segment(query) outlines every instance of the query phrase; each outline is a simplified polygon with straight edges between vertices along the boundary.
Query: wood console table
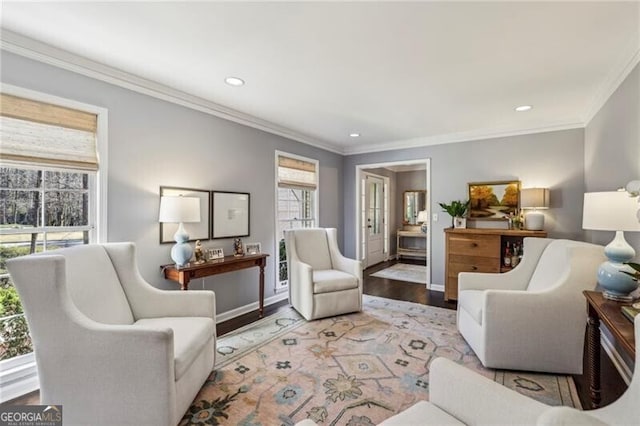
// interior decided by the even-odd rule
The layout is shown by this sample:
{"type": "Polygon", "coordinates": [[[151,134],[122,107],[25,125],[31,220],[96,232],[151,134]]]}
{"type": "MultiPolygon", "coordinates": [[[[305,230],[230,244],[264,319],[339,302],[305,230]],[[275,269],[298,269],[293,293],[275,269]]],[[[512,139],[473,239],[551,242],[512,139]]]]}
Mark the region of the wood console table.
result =
{"type": "Polygon", "coordinates": [[[397,254],[398,258],[405,256],[427,258],[426,239],[427,234],[420,231],[411,231],[399,229],[397,232],[397,254]]]}
{"type": "Polygon", "coordinates": [[[264,269],[266,265],[266,258],[270,255],[266,254],[258,254],[256,255],[245,255],[241,257],[227,256],[222,259],[213,260],[200,264],[191,263],[184,267],[178,268],[173,264],[161,266],[165,278],[180,283],[182,290],[188,290],[190,280],[196,278],[201,278],[218,274],[256,267],[260,267],[259,282],[259,316],[263,317],[264,299],[264,269]]]}
{"type": "Polygon", "coordinates": [[[583,291],[587,301],[587,369],[586,373],[589,385],[589,395],[592,409],[598,408],[601,402],[601,389],[600,356],[601,342],[600,323],[603,322],[621,348],[635,360],[635,347],[634,324],[621,313],[621,308],[625,303],[605,299],[601,292],[591,291],[583,291]]]}

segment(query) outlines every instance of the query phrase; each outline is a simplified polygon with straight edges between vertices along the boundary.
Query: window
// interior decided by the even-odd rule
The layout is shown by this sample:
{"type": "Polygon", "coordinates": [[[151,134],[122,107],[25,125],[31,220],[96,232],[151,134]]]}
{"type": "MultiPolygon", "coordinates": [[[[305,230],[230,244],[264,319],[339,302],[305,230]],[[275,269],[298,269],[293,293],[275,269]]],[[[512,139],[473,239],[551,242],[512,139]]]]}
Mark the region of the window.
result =
{"type": "Polygon", "coordinates": [[[317,226],[317,218],[318,204],[317,200],[318,188],[318,161],[287,154],[276,152],[277,187],[276,192],[276,238],[278,242],[277,251],[279,255],[276,273],[276,291],[284,289],[288,284],[288,275],[286,253],[284,238],[284,230],[288,229],[307,228],[317,226]]]}
{"type": "MultiPolygon", "coordinates": [[[[106,219],[99,209],[104,209],[99,196],[104,192],[100,190],[98,167],[98,123],[105,124],[106,111],[7,86],[2,87],[14,93],[26,93],[30,98],[4,93],[0,93],[0,141],[2,148],[0,155],[0,363],[15,366],[22,355],[33,352],[26,322],[18,296],[6,268],[6,260],[15,257],[80,244],[98,242],[106,231],[99,223],[106,223],[106,219]],[[86,107],[93,112],[70,108],[65,105],[86,107]],[[104,114],[100,121],[97,113],[104,114]],[[44,102],[35,99],[42,98],[44,102]]],[[[11,392],[6,392],[5,382],[0,380],[0,387],[4,393],[14,393],[15,383],[10,384],[11,392]]],[[[100,163],[100,173],[105,173],[106,160],[100,163]]],[[[3,395],[3,401],[21,394],[3,395]]],[[[106,152],[104,145],[99,152],[106,152]]]]}

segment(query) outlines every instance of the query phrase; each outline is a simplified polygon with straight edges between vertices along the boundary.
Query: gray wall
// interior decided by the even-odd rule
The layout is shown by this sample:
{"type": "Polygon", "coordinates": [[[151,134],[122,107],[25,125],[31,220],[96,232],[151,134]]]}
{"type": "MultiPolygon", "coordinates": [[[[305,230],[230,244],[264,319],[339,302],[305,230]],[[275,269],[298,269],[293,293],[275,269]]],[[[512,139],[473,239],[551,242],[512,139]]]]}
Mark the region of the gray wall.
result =
{"type": "MultiPolygon", "coordinates": [[[[274,295],[274,150],[280,150],[317,159],[320,164],[320,225],[342,229],[342,179],[343,157],[329,152],[215,117],[71,72],[2,51],[0,73],[2,82],[106,108],[109,112],[108,183],[108,241],[132,241],[137,244],[140,270],[145,279],[158,287],[175,289],[176,285],[160,276],[159,264],[170,263],[170,244],[159,245],[158,227],[159,185],[195,188],[249,192],[251,196],[251,234],[245,241],[262,243],[263,251],[270,254],[266,276],[266,297],[274,295]]],[[[207,278],[203,287],[216,291],[218,313],[258,301],[258,271],[254,269],[207,278]]],[[[232,240],[203,241],[205,247],[223,247],[226,253],[231,253],[232,240]]],[[[191,283],[191,288],[202,288],[203,284],[198,280],[191,283]]]]}
{"type": "MultiPolygon", "coordinates": [[[[355,206],[354,181],[356,165],[371,164],[420,158],[431,158],[431,201],[430,212],[435,213],[441,210],[437,203],[467,198],[467,182],[519,179],[524,187],[548,187],[551,191],[551,208],[545,212],[546,217],[545,228],[551,237],[580,239],[582,235],[581,224],[581,210],[584,187],[584,131],[580,129],[570,130],[458,143],[346,156],[344,164],[344,201],[345,251],[348,256],[355,256],[354,210],[355,206]]],[[[432,222],[432,284],[444,284],[444,228],[451,226],[451,220],[446,213],[440,213],[438,222],[432,222]]]]}
{"type": "MultiPolygon", "coordinates": [[[[637,65],[600,110],[588,124],[585,130],[585,188],[587,192],[606,191],[611,191],[623,186],[631,180],[640,179],[640,65],[637,65]]],[[[586,240],[602,244],[608,244],[614,237],[613,232],[595,231],[588,231],[586,240]]],[[[626,232],[625,236],[627,240],[635,249],[640,260],[640,233],[634,233],[626,232]]]]}
{"type": "MultiPolygon", "coordinates": [[[[639,70],[635,69],[584,130],[580,129],[355,155],[345,157],[244,126],[2,51],[0,74],[3,82],[107,108],[109,112],[109,183],[108,206],[110,241],[135,241],[140,249],[140,267],[144,277],[158,287],[174,288],[159,276],[158,265],[169,261],[170,245],[158,245],[158,186],[164,185],[251,192],[251,236],[245,240],[261,242],[264,250],[273,255],[274,191],[274,149],[318,159],[320,163],[320,226],[337,226],[343,235],[345,255],[355,256],[355,166],[431,157],[431,214],[441,211],[437,203],[467,198],[467,182],[520,179],[524,187],[542,186],[551,188],[551,208],[547,210],[545,228],[552,237],[581,239],[582,196],[585,191],[610,190],[640,176],[640,142],[639,70]]],[[[254,270],[206,279],[204,286],[217,292],[220,312],[257,301],[254,270]]],[[[432,283],[444,283],[444,238],[442,230],[452,224],[446,213],[440,213],[439,221],[432,224],[432,283]]],[[[274,293],[274,259],[272,255],[267,272],[267,297],[274,293]]],[[[587,238],[604,244],[610,240],[609,233],[590,233],[587,238]]],[[[221,246],[229,253],[231,240],[205,242],[205,247],[221,246]]],[[[627,236],[633,247],[640,247],[640,235],[627,236]]],[[[194,282],[193,287],[200,287],[202,283],[194,282]]]]}

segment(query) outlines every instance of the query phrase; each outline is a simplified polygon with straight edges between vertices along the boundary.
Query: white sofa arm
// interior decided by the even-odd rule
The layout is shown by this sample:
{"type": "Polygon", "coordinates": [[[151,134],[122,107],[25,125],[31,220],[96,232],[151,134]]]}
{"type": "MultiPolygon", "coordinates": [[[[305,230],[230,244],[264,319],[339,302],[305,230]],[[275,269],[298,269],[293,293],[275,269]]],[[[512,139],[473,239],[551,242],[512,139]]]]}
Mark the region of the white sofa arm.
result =
{"type": "Polygon", "coordinates": [[[429,377],[429,394],[430,402],[467,425],[534,425],[537,418],[549,407],[544,404],[524,396],[449,360],[444,358],[437,358],[431,363],[429,377]]]}
{"type": "Polygon", "coordinates": [[[469,290],[509,289],[521,289],[522,284],[504,277],[509,273],[502,274],[497,273],[462,272],[458,274],[458,292],[469,290]]]}
{"type": "Polygon", "coordinates": [[[77,349],[65,353],[64,358],[50,357],[40,360],[39,371],[47,372],[38,378],[42,381],[64,383],[50,399],[41,403],[63,403],[83,399],[84,412],[78,412],[65,414],[65,421],[69,420],[69,424],[88,424],[93,418],[110,419],[117,424],[144,424],[167,425],[176,416],[173,398],[170,394],[175,387],[175,371],[173,330],[169,329],[99,324],[81,316],[80,312],[69,316],[70,321],[56,324],[65,329],[66,338],[61,339],[60,344],[68,339],[67,346],[77,349]],[[101,384],[91,395],[78,394],[78,389],[84,388],[87,378],[86,371],[91,371],[91,380],[101,384]],[[135,407],[137,395],[155,395],[144,400],[145,411],[135,407]],[[112,411],[112,407],[119,407],[119,413],[126,413],[127,419],[112,411]],[[117,350],[126,351],[127,356],[118,356],[117,350]],[[139,418],[133,418],[134,412],[140,412],[139,418]],[[123,382],[127,383],[126,387],[121,386],[123,382]],[[155,390],[150,394],[149,389],[155,390]]]}
{"type": "Polygon", "coordinates": [[[158,289],[147,282],[141,275],[138,268],[134,243],[110,243],[103,246],[110,258],[117,273],[130,304],[135,319],[165,317],[206,317],[211,318],[215,321],[215,294],[211,291],[168,291],[158,289]]]}
{"type": "Polygon", "coordinates": [[[588,412],[583,412],[573,408],[567,407],[551,407],[539,416],[536,423],[539,426],[574,426],[578,425],[583,426],[607,426],[608,424],[588,414],[588,412]]]}

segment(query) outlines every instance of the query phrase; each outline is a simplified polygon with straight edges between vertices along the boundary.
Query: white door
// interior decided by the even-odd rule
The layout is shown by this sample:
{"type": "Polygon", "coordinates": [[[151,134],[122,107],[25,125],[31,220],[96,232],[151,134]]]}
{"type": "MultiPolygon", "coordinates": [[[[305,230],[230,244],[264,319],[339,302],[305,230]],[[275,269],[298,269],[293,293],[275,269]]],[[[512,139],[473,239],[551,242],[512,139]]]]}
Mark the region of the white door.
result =
{"type": "Polygon", "coordinates": [[[366,226],[364,230],[366,245],[366,254],[365,263],[367,267],[384,261],[384,211],[384,183],[383,179],[368,175],[366,177],[365,210],[366,226]]]}

